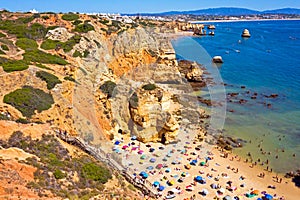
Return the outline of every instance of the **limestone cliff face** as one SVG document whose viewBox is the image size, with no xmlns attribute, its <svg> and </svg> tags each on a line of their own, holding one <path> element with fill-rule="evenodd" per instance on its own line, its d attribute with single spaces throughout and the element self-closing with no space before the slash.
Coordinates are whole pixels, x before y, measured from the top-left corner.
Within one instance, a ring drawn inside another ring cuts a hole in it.
<svg viewBox="0 0 300 200">
<path fill-rule="evenodd" d="M 145 142 L 153 141 L 156 142 L 170 142 L 175 141 L 178 133 L 179 125 L 178 121 L 176 121 L 171 111 L 171 106 L 174 107 L 174 103 L 171 99 L 171 94 L 158 87 L 154 89 L 149 91 L 142 88 L 138 89 L 136 93 L 135 92 L 136 98 L 131 100 L 129 105 L 130 115 L 133 122 L 132 130 L 132 134 L 137 136 L 138 140 Z"/>
</svg>

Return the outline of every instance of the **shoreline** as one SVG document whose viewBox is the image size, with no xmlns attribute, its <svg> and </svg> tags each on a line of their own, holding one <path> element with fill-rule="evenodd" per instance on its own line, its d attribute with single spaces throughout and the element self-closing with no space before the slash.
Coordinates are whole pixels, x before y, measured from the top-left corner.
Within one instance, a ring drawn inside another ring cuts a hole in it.
<svg viewBox="0 0 300 200">
<path fill-rule="evenodd" d="M 205 21 L 207 20 L 193 21 L 188 21 L 188 22 L 193 24 L 202 23 L 216 23 L 221 22 L 219 23 L 234 22 L 254 22 L 259 21 L 257 22 L 262 21 L 296 21 L 300 20 L 300 18 L 293 18 L 289 19 L 247 19 L 231 20 L 209 20 Z"/>
</svg>

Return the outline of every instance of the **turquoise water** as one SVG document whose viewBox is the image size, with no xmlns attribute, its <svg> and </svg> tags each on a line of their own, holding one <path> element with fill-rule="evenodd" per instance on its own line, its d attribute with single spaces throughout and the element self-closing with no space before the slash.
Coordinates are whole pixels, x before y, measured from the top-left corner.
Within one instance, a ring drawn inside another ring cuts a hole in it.
<svg viewBox="0 0 300 200">
<path fill-rule="evenodd" d="M 224 127 L 224 133 L 228 135 L 239 137 L 248 141 L 242 149 L 236 149 L 235 152 L 246 157 L 247 152 L 251 152 L 255 159 L 268 160 L 273 171 L 284 172 L 300 168 L 300 30 L 299 21 L 254 21 L 252 22 L 229 22 L 213 23 L 216 27 L 215 36 L 192 37 L 194 44 L 190 42 L 191 38 L 187 39 L 180 39 L 173 43 L 176 52 L 184 51 L 189 53 L 191 57 L 201 63 L 208 63 L 198 54 L 199 44 L 203 47 L 211 57 L 218 55 L 223 57 L 224 63 L 218 69 L 224 83 L 229 84 L 225 87 L 226 93 L 233 92 L 239 92 L 238 98 L 231 100 L 247 99 L 246 103 L 242 105 L 232 102 L 227 102 L 227 108 L 226 119 Z M 241 38 L 241 32 L 246 28 L 251 32 L 251 38 L 247 39 Z M 278 98 L 272 99 L 262 96 L 272 94 L 273 93 L 279 94 Z M 256 99 L 250 99 L 254 92 L 258 94 Z M 261 154 L 260 148 L 267 152 L 272 153 Z M 270 109 L 265 104 L 271 104 Z M 247 87 L 242 90 L 241 86 Z M 191 45 L 184 45 L 189 42 Z M 227 112 L 230 110 L 235 112 Z M 295 153 L 295 157 L 291 156 Z M 206 66 L 210 68 L 213 66 Z M 249 91 L 250 94 L 245 93 Z"/>
</svg>

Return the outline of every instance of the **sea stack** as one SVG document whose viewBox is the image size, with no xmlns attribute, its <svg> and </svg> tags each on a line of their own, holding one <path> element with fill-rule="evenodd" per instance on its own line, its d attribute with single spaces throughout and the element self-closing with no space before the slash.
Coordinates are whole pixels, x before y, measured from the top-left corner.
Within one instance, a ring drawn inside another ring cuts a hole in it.
<svg viewBox="0 0 300 200">
<path fill-rule="evenodd" d="M 251 37 L 250 33 L 248 29 L 244 29 L 243 34 L 242 32 L 242 37 L 249 37 L 247 38 Z"/>
<path fill-rule="evenodd" d="M 223 63 L 223 60 L 221 56 L 214 56 L 212 60 L 214 63 Z"/>
</svg>

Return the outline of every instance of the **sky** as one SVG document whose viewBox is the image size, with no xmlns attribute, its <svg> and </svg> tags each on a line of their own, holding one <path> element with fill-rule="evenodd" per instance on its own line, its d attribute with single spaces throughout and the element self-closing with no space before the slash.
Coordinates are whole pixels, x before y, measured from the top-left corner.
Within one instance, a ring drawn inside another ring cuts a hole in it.
<svg viewBox="0 0 300 200">
<path fill-rule="evenodd" d="M 89 13 L 93 12 L 112 13 L 142 13 L 149 12 L 151 13 L 169 11 L 196 10 L 200 9 L 222 7 L 239 7 L 257 10 L 264 10 L 282 8 L 290 7 L 293 8 L 300 8 L 300 0 L 0 0 L 0 8 L 4 8 L 10 11 L 20 11 L 24 12 L 34 9 L 38 10 L 40 12 L 50 11 L 55 12 L 82 12 Z"/>
</svg>

